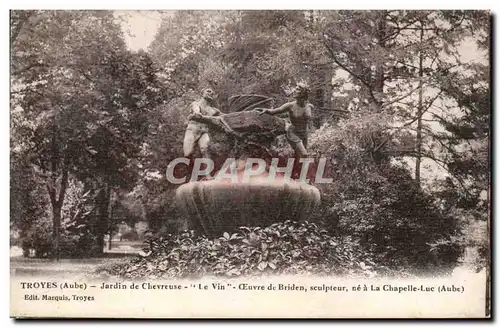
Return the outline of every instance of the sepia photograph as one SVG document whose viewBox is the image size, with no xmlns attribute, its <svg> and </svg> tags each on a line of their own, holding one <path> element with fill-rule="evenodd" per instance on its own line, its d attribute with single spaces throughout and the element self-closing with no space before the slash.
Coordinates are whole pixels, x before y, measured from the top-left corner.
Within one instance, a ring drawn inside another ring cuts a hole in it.
<svg viewBox="0 0 500 328">
<path fill-rule="evenodd" d="M 359 318 L 491 318 L 491 48 L 492 12 L 482 10 L 25 10 L 10 10 L 10 316 L 14 318 Z"/>
</svg>

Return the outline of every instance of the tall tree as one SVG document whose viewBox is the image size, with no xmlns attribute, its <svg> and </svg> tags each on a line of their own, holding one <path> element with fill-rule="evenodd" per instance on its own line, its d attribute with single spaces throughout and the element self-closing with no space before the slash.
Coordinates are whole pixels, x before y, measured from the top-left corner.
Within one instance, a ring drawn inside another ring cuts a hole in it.
<svg viewBox="0 0 500 328">
<path fill-rule="evenodd" d="M 64 202 L 69 176 L 73 174 L 83 180 L 92 179 L 98 181 L 92 186 L 107 191 L 130 179 L 128 168 L 134 163 L 134 156 L 140 151 L 141 137 L 145 133 L 147 110 L 155 105 L 150 102 L 160 101 L 162 96 L 155 79 L 155 69 L 146 54 L 131 55 L 126 48 L 120 27 L 111 12 L 101 11 L 37 11 L 28 16 L 15 13 L 11 17 L 11 26 L 19 26 L 19 32 L 12 34 L 12 106 L 19 109 L 18 115 L 29 133 L 28 139 L 23 141 L 30 146 L 31 163 L 36 167 L 44 179 L 52 210 L 55 256 L 58 257 L 61 221 L 61 210 Z M 103 208 L 107 193 L 100 198 Z"/>
<path fill-rule="evenodd" d="M 351 109 L 367 107 L 391 114 L 391 120 L 384 129 L 392 131 L 385 137 L 372 136 L 375 141 L 373 149 L 381 150 L 390 156 L 415 158 L 414 170 L 416 181 L 420 184 L 422 160 L 430 160 L 447 169 L 442 147 L 437 147 L 438 139 L 434 136 L 444 127 L 439 118 L 444 116 L 457 117 L 456 106 L 452 97 L 445 93 L 443 88 L 450 83 L 451 73 L 467 70 L 467 64 L 460 59 L 462 48 L 474 34 L 483 34 L 489 28 L 483 23 L 488 21 L 487 13 L 462 11 L 390 11 L 368 12 L 342 12 L 332 15 L 323 35 L 323 41 L 330 54 L 333 61 L 349 74 L 350 82 L 355 84 L 358 92 L 351 93 L 350 98 L 355 105 Z M 483 14 L 483 20 L 479 19 Z"/>
</svg>

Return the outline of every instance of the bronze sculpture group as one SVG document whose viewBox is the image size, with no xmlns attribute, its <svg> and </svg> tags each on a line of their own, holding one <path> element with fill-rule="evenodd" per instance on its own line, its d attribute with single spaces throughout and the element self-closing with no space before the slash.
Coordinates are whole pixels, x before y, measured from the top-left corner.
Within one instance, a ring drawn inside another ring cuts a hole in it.
<svg viewBox="0 0 500 328">
<path fill-rule="evenodd" d="M 214 92 L 210 89 L 203 89 L 202 98 L 192 103 L 184 140 L 184 157 L 181 162 L 189 166 L 186 176 L 176 190 L 176 204 L 187 220 L 187 226 L 204 235 L 219 236 L 224 232 L 231 232 L 242 226 L 265 226 L 293 218 L 299 221 L 309 219 L 321 200 L 319 189 L 311 184 L 307 174 L 309 165 L 301 164 L 303 159 L 309 164 L 307 156 L 308 135 L 311 124 L 313 106 L 308 101 L 309 89 L 303 85 L 298 85 L 293 93 L 294 100 L 275 108 L 261 108 L 257 106 L 269 107 L 272 99 L 258 95 L 240 95 L 230 98 L 229 105 L 231 112 L 223 114 L 214 104 Z M 278 158 L 269 152 L 261 152 L 267 149 L 279 135 L 284 135 L 294 151 L 295 158 L 292 165 L 287 157 Z M 223 157 L 224 163 L 219 169 L 213 163 Z M 276 117 L 280 114 L 288 114 L 288 120 Z M 199 148 L 202 158 L 193 158 Z M 286 159 L 286 167 L 279 163 L 279 159 Z M 311 168 L 311 174 L 316 175 L 316 171 Z M 218 151 L 211 152 L 212 147 Z M 224 152 L 224 146 L 228 146 Z"/>
<path fill-rule="evenodd" d="M 261 114 L 276 115 L 288 113 L 288 119 L 285 123 L 285 135 L 297 158 L 307 156 L 308 134 L 310 130 L 312 121 L 312 113 L 313 105 L 308 102 L 309 90 L 307 86 L 300 84 L 296 86 L 293 94 L 294 100 L 286 103 L 276 108 L 255 108 Z M 222 112 L 214 106 L 215 92 L 211 89 L 203 89 L 201 99 L 192 103 L 191 108 L 191 113 L 188 118 L 188 125 L 185 134 L 183 146 L 184 152 L 184 156 L 188 158 L 192 158 L 197 146 L 200 151 L 203 158 L 210 158 L 210 153 L 209 149 L 210 143 L 209 127 L 205 121 L 214 121 L 217 117 L 220 126 L 225 130 L 234 134 L 235 132 L 225 124 L 222 118 Z"/>
<path fill-rule="evenodd" d="M 188 118 L 188 125 L 185 134 L 183 145 L 184 157 L 191 158 L 197 145 L 203 157 L 209 157 L 209 146 L 210 140 L 208 126 L 196 119 L 205 116 L 216 116 L 221 115 L 220 109 L 213 107 L 214 99 L 214 93 L 212 89 L 204 89 L 202 93 L 202 97 L 200 100 L 196 101 L 191 104 L 191 110 L 192 112 Z"/>
</svg>

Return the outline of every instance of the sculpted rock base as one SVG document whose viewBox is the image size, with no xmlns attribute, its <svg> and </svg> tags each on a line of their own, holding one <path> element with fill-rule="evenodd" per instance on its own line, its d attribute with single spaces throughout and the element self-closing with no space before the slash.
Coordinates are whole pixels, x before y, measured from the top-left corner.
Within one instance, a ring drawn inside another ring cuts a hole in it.
<svg viewBox="0 0 500 328">
<path fill-rule="evenodd" d="M 280 222 L 288 220 L 308 220 L 320 202 L 320 194 L 317 188 L 305 183 L 280 181 L 280 180 L 269 181 L 265 179 L 253 179 L 246 183 L 230 183 L 218 181 L 201 181 L 184 184 L 177 189 L 176 198 L 177 204 L 181 210 L 189 219 L 192 229 L 199 233 L 214 237 L 219 236 L 226 232 L 230 233 L 241 226 L 266 226 L 276 222 Z"/>
<path fill-rule="evenodd" d="M 315 209 L 320 204 L 320 194 L 318 189 L 306 183 L 281 179 L 268 180 L 265 172 L 262 176 L 255 176 L 247 182 L 222 181 L 214 180 L 190 182 L 180 186 L 176 192 L 176 204 L 183 214 L 189 220 L 190 228 L 201 234 L 214 237 L 220 236 L 225 232 L 230 233 L 241 226 L 267 226 L 277 222 L 289 220 L 309 220 Z M 262 113 L 256 110 L 229 113 L 214 117 L 205 116 L 195 118 L 201 122 L 207 124 L 210 130 L 211 146 L 215 153 L 213 159 L 221 165 L 228 156 L 242 159 L 250 157 L 264 158 L 268 148 L 277 136 L 285 134 L 286 121 L 277 117 Z"/>
</svg>

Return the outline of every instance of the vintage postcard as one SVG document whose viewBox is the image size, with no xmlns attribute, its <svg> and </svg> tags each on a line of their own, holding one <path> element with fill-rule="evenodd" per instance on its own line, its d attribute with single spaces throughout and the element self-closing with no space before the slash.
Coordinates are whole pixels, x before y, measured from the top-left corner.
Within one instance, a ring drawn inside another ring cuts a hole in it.
<svg viewBox="0 0 500 328">
<path fill-rule="evenodd" d="M 10 316 L 18 318 L 491 318 L 490 256 L 491 12 L 475 10 L 121 10 L 10 10 Z"/>
</svg>

